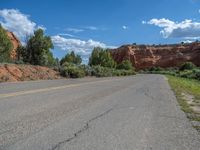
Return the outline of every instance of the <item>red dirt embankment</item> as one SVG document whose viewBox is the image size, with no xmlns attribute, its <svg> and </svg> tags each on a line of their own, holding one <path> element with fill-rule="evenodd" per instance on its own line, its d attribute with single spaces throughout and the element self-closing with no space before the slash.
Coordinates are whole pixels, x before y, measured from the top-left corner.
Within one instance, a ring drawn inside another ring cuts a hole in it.
<svg viewBox="0 0 200 150">
<path fill-rule="evenodd" d="M 1 64 L 0 67 L 0 82 L 12 82 L 21 81 L 38 80 L 48 80 L 57 79 L 61 78 L 61 77 L 58 72 L 52 69 L 45 67 L 39 66 L 25 65 L 7 64 Z"/>
</svg>

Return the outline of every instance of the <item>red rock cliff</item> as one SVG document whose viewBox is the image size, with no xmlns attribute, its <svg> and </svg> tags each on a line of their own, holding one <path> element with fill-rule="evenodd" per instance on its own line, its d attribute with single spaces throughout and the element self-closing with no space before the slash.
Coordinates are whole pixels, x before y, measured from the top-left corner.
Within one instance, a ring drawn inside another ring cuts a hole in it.
<svg viewBox="0 0 200 150">
<path fill-rule="evenodd" d="M 150 68 L 154 66 L 157 67 L 163 67 L 163 68 L 179 66 L 181 64 L 188 61 L 192 62 L 198 66 L 200 66 L 200 45 L 199 41 L 194 43 L 188 44 L 184 44 L 164 45 L 157 45 L 153 46 L 147 45 L 125 45 L 119 48 L 111 50 L 111 53 L 114 59 L 117 63 L 121 63 L 124 60 L 129 59 L 135 67 L 138 71 L 139 70 L 147 68 Z"/>
<path fill-rule="evenodd" d="M 11 59 L 15 60 L 16 58 L 16 54 L 17 56 L 16 52 L 16 48 L 17 50 L 18 46 L 22 45 L 21 44 L 19 40 L 12 32 L 6 31 L 7 35 L 11 42 L 13 46 L 13 48 L 10 55 Z"/>
</svg>

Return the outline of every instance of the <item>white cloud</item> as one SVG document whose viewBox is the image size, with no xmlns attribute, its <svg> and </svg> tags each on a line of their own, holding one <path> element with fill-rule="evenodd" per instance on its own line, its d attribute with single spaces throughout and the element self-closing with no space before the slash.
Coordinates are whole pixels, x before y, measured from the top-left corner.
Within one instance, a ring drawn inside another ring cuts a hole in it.
<svg viewBox="0 0 200 150">
<path fill-rule="evenodd" d="M 146 21 L 142 21 L 142 24 L 146 24 L 147 22 Z"/>
<path fill-rule="evenodd" d="M 72 28 L 68 28 L 64 30 L 66 31 L 75 33 L 79 33 L 84 31 L 84 29 Z"/>
<path fill-rule="evenodd" d="M 159 27 L 163 29 L 160 32 L 164 38 L 171 38 L 169 37 L 178 38 L 186 38 L 188 39 L 192 38 L 196 38 L 200 37 L 200 22 L 196 22 L 187 19 L 181 22 L 175 22 L 168 19 L 163 18 L 161 19 L 151 19 L 151 20 L 147 22 L 147 24 L 154 25 Z"/>
<path fill-rule="evenodd" d="M 46 29 L 47 28 L 42 25 L 40 25 L 37 27 L 37 29 L 41 29 L 45 31 Z"/>
<path fill-rule="evenodd" d="M 107 45 L 101 42 L 92 40 L 93 39 L 90 39 L 86 41 L 78 39 L 74 39 L 70 38 L 72 39 L 65 38 L 59 35 L 56 35 L 51 37 L 55 47 L 57 47 L 68 52 L 73 51 L 74 51 L 80 55 L 82 56 L 85 61 L 83 62 L 87 62 L 90 54 L 94 47 L 111 48 L 116 48 L 112 46 L 107 46 Z"/>
<path fill-rule="evenodd" d="M 195 41 L 190 40 L 186 40 L 182 42 L 185 43 L 191 43 Z"/>
<path fill-rule="evenodd" d="M 122 27 L 124 30 L 128 29 L 128 26 L 124 26 L 126 25 L 122 26 Z"/>
<path fill-rule="evenodd" d="M 44 26 L 37 26 L 35 22 L 32 22 L 29 18 L 29 16 L 22 13 L 19 10 L 15 9 L 2 9 L 4 10 L 0 10 L 0 22 L 4 28 L 10 31 L 14 32 L 20 39 L 21 39 L 22 43 L 26 36 L 29 36 L 33 34 L 34 30 L 39 28 L 46 29 Z"/>
<path fill-rule="evenodd" d="M 90 30 L 96 31 L 94 30 L 98 30 L 100 29 L 94 26 L 88 26 L 84 28 Z"/>
<path fill-rule="evenodd" d="M 71 34 L 65 33 L 60 33 L 57 35 L 62 36 L 67 36 L 73 38 L 77 36 Z"/>
</svg>

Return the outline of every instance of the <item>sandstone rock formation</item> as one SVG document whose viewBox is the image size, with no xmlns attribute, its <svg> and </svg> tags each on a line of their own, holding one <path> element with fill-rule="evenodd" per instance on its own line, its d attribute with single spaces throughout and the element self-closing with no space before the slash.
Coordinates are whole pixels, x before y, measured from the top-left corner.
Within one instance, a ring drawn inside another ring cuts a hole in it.
<svg viewBox="0 0 200 150">
<path fill-rule="evenodd" d="M 59 72 L 55 71 L 52 69 L 45 67 L 39 66 L 25 65 L 7 64 L 3 64 L 1 65 L 0 66 L 0 82 L 22 81 L 33 80 L 41 80 L 58 79 L 62 77 L 59 74 Z"/>
<path fill-rule="evenodd" d="M 16 49 L 19 48 L 17 47 L 21 45 L 20 41 L 19 40 L 12 32 L 6 31 L 7 34 L 10 40 L 13 45 L 13 48 L 10 55 L 11 59 L 15 60 L 17 56 Z"/>
<path fill-rule="evenodd" d="M 195 43 L 188 44 L 184 44 L 164 45 L 125 45 L 119 48 L 111 50 L 111 53 L 114 59 L 117 63 L 121 63 L 122 61 L 127 59 L 131 61 L 134 67 L 138 70 L 154 67 L 161 67 L 165 68 L 178 66 L 185 62 L 189 61 L 192 62 L 198 66 L 200 66 L 200 43 L 198 42 L 193 42 Z"/>
</svg>

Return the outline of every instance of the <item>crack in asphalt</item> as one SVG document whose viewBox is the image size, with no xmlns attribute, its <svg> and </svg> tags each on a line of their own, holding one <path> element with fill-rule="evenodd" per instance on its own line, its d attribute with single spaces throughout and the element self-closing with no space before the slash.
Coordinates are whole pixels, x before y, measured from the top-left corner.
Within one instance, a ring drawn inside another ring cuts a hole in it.
<svg viewBox="0 0 200 150">
<path fill-rule="evenodd" d="M 62 145 L 71 141 L 76 138 L 83 132 L 89 129 L 90 125 L 90 123 L 104 116 L 113 110 L 113 108 L 110 109 L 99 115 L 98 115 L 95 117 L 86 122 L 84 126 L 82 127 L 84 128 L 82 128 L 73 134 L 73 136 L 68 138 L 68 139 L 65 140 L 57 143 L 56 145 L 51 148 L 51 150 L 59 150 L 61 145 Z"/>
</svg>

